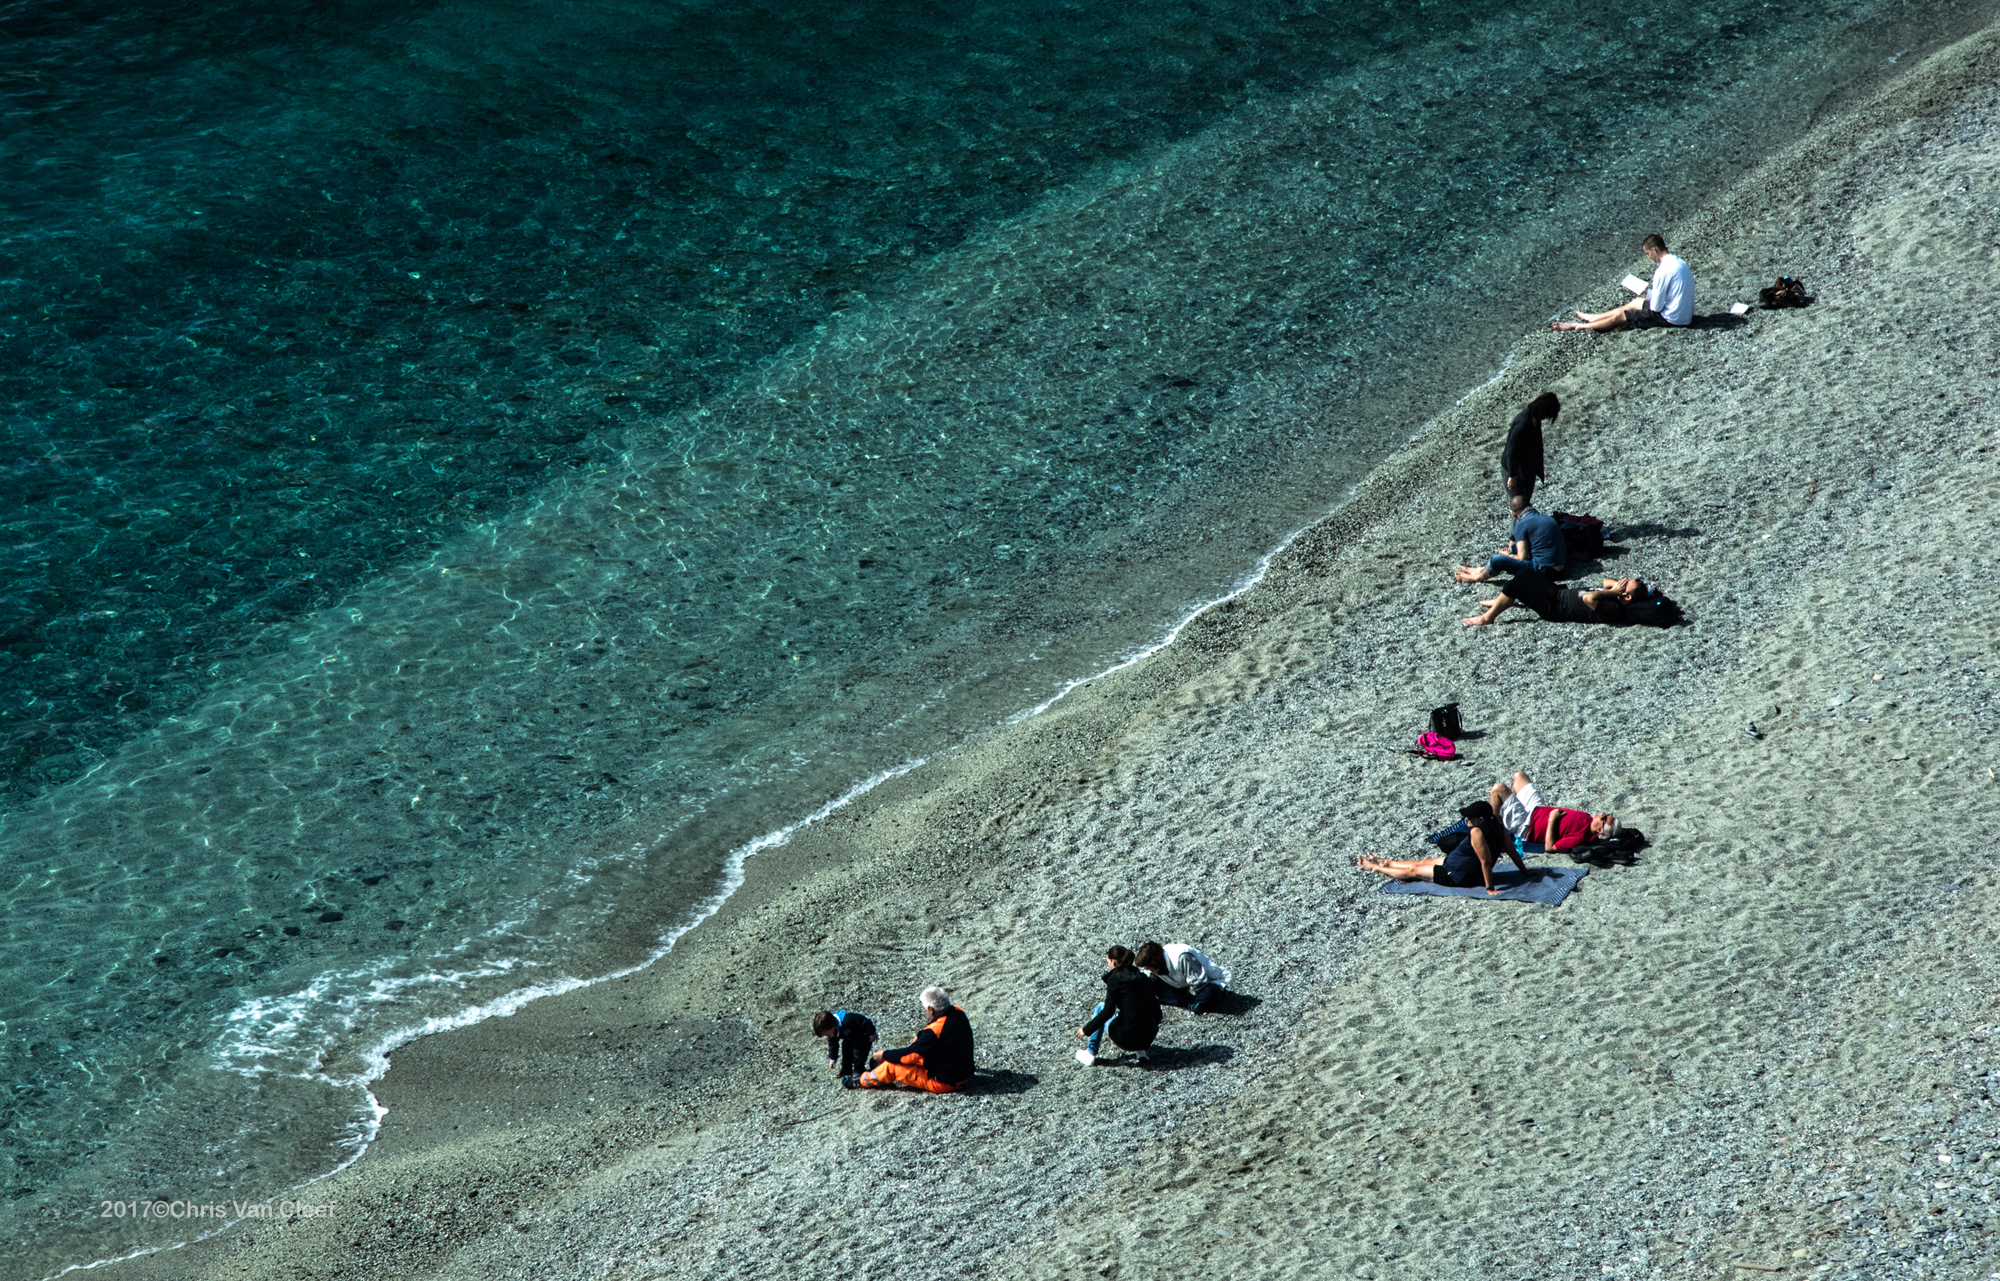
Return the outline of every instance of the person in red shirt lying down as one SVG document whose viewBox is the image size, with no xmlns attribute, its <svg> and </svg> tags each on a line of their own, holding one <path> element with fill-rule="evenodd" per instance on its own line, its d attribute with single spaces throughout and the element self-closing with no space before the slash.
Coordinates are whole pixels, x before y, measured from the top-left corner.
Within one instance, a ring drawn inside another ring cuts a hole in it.
<svg viewBox="0 0 2000 1281">
<path fill-rule="evenodd" d="M 1609 812 L 1595 813 L 1543 804 L 1526 770 L 1517 770 L 1510 782 L 1496 782 L 1488 798 L 1505 827 L 1522 843 L 1539 843 L 1550 851 L 1566 851 L 1615 836 L 1622 829 L 1615 815 Z"/>
</svg>

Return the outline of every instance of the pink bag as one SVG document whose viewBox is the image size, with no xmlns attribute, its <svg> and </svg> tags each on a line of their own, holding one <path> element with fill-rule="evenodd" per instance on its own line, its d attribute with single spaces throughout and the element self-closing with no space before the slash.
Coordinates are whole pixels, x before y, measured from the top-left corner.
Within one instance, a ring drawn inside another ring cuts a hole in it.
<svg viewBox="0 0 2000 1281">
<path fill-rule="evenodd" d="M 1425 731 L 1418 736 L 1416 747 L 1417 754 L 1434 759 L 1449 761 L 1456 758 L 1456 749 L 1454 741 L 1437 732 Z"/>
</svg>

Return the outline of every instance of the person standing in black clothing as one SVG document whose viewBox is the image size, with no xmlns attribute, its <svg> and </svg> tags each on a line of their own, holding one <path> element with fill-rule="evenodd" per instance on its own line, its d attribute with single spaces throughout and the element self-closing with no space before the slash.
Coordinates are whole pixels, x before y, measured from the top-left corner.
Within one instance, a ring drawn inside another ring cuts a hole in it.
<svg viewBox="0 0 2000 1281">
<path fill-rule="evenodd" d="M 1531 501 L 1535 485 L 1543 478 L 1545 467 L 1543 425 L 1557 418 L 1561 408 L 1559 398 L 1552 392 L 1544 391 L 1513 418 L 1501 456 L 1501 471 L 1508 494 Z"/>
<path fill-rule="evenodd" d="M 1132 1053 L 1136 1062 L 1146 1063 L 1161 1022 L 1161 1007 L 1150 977 L 1135 966 L 1135 953 L 1121 945 L 1110 948 L 1106 954 L 1105 999 L 1097 1004 L 1089 1021 L 1077 1032 L 1086 1042 L 1085 1048 L 1076 1052 L 1076 1059 L 1087 1067 L 1095 1064 L 1102 1037 L 1108 1033 L 1113 1043 Z"/>
</svg>

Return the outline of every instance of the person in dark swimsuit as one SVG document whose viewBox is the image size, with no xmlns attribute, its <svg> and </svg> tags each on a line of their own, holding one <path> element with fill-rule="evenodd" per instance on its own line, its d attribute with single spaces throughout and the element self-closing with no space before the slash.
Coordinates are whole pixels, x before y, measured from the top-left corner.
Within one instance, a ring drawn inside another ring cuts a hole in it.
<svg viewBox="0 0 2000 1281">
<path fill-rule="evenodd" d="M 1511 859 L 1524 876 L 1528 872 L 1511 838 L 1488 801 L 1478 801 L 1459 810 L 1470 826 L 1466 838 L 1440 856 L 1410 860 L 1387 860 L 1365 854 L 1356 861 L 1360 869 L 1375 872 L 1400 881 L 1429 880 L 1443 887 L 1484 887 L 1489 895 L 1501 892 L 1493 880 L 1493 869 L 1501 854 Z"/>
<path fill-rule="evenodd" d="M 1584 590 L 1562 587 L 1544 573 L 1516 573 L 1496 597 L 1480 603 L 1486 607 L 1484 613 L 1463 619 L 1466 626 L 1487 626 L 1516 603 L 1524 605 L 1546 621 L 1622 625 L 1643 621 L 1655 625 L 1668 625 L 1679 617 L 1678 609 L 1654 588 L 1637 578 L 1605 578 L 1601 589 Z"/>
</svg>

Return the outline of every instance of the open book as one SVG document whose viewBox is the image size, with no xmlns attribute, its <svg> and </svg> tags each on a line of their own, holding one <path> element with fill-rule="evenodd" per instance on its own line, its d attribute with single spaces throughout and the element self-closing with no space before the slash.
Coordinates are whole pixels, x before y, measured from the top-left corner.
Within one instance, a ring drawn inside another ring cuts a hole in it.
<svg viewBox="0 0 2000 1281">
<path fill-rule="evenodd" d="M 1624 288 L 1637 295 L 1644 295 L 1650 287 L 1647 282 L 1641 280 L 1635 276 L 1629 274 L 1620 282 Z"/>
<path fill-rule="evenodd" d="M 1730 312 L 1732 315 L 1741 316 L 1746 314 L 1750 309 L 1749 305 L 1745 303 L 1739 302 L 1731 305 Z"/>
</svg>

